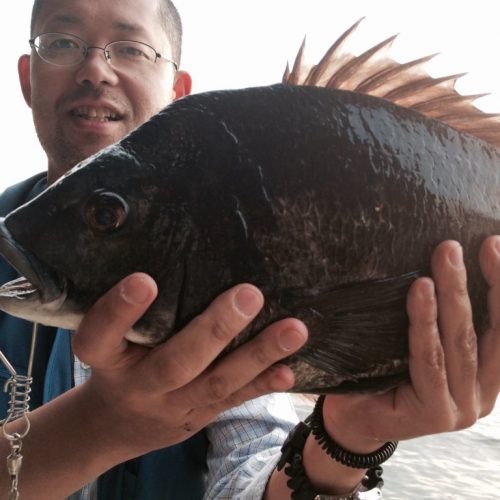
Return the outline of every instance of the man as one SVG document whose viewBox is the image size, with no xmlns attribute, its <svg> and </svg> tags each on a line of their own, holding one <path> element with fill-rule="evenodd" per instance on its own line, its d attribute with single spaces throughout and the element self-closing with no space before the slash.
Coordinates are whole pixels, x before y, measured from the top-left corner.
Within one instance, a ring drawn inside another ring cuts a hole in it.
<svg viewBox="0 0 500 500">
<path fill-rule="evenodd" d="M 24 461 L 19 484 L 22 498 L 50 499 L 63 498 L 99 477 L 97 485 L 100 498 L 182 499 L 206 497 L 289 499 L 288 474 L 275 468 L 281 443 L 294 422 L 279 395 L 240 404 L 260 396 L 289 389 L 293 384 L 293 372 L 276 362 L 302 347 L 308 335 L 304 325 L 293 318 L 278 322 L 216 364 L 211 364 L 225 345 L 251 321 L 263 305 L 262 294 L 251 285 L 240 285 L 219 296 L 201 315 L 165 344 L 151 350 L 125 342 L 124 334 L 156 297 L 155 283 L 146 275 L 137 273 L 121 281 L 92 308 L 73 337 L 73 353 L 92 370 L 88 380 L 69 390 L 67 382 L 72 363 L 67 348 L 68 332 L 49 332 L 41 337 L 35 369 L 45 377 L 44 386 L 34 393 L 34 402 L 41 403 L 37 394 L 43 392 L 43 404 L 30 413 L 31 430 L 23 441 Z M 23 95 L 32 109 L 37 132 L 48 158 L 49 185 L 80 160 L 120 138 L 173 100 L 190 92 L 189 74 L 175 70 L 181 48 L 174 35 L 176 12 L 166 0 L 40 0 L 35 3 L 32 31 L 34 48 L 41 45 L 39 34 L 57 33 L 63 36 L 48 37 L 48 54 L 35 50 L 19 59 L 19 72 Z M 500 387 L 500 336 L 495 334 L 500 320 L 500 240 L 491 237 L 482 248 L 481 263 L 490 286 L 491 327 L 476 350 L 461 249 L 456 242 L 445 242 L 437 248 L 432 260 L 438 302 L 432 280 L 425 278 L 414 283 L 408 296 L 411 383 L 379 396 L 327 396 L 322 415 L 326 432 L 351 453 L 369 454 L 386 441 L 463 428 L 491 410 Z M 306 438 L 303 453 L 304 472 L 315 491 L 332 494 L 350 493 L 362 478 L 366 470 L 347 467 L 327 456 L 312 435 Z M 136 39 L 160 54 L 140 63 L 120 64 L 120 53 L 108 43 Z M 21 361 L 16 350 L 28 326 L 5 316 L 0 331 L 3 351 Z M 39 178 L 2 196 L 4 212 L 34 195 L 44 181 Z M 87 53 L 58 65 L 51 48 L 80 47 L 88 45 Z M 11 482 L 6 473 L 0 475 L 0 491 L 7 491 Z M 207 486 L 199 482 L 207 459 L 209 470 Z M 0 441 L 0 458 L 9 454 L 8 443 Z M 10 434 L 22 428 L 22 421 L 8 425 Z"/>
</svg>

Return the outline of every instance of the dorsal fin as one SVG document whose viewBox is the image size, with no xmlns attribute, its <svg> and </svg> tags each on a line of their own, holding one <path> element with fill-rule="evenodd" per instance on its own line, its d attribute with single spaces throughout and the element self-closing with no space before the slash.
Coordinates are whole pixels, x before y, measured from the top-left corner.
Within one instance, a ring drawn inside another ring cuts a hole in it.
<svg viewBox="0 0 500 500">
<path fill-rule="evenodd" d="M 435 54 L 424 57 L 405 63 L 399 63 L 389 57 L 388 52 L 391 45 L 397 35 L 386 39 L 357 57 L 343 50 L 344 45 L 363 19 L 363 17 L 342 34 L 330 48 L 317 65 L 308 66 L 305 61 L 305 37 L 290 73 L 288 66 L 282 79 L 285 85 L 309 85 L 348 90 L 383 98 L 403 107 L 417 111 L 429 117 L 437 119 L 462 132 L 466 132 L 497 146 L 500 146 L 500 115 L 485 113 L 473 105 L 474 100 L 488 94 L 470 95 L 462 95 L 455 90 L 456 81 L 465 74 L 462 74 L 433 78 L 422 68 Z"/>
<path fill-rule="evenodd" d="M 311 85 L 320 85 L 322 81 L 331 79 L 328 75 L 334 74 L 337 68 L 341 66 L 341 58 L 339 56 L 345 43 L 349 36 L 357 27 L 363 19 L 363 18 L 359 20 L 345 32 L 339 38 L 330 48 L 320 62 L 312 70 L 306 80 L 306 84 Z M 329 73 L 325 76 L 326 69 Z"/>
</svg>

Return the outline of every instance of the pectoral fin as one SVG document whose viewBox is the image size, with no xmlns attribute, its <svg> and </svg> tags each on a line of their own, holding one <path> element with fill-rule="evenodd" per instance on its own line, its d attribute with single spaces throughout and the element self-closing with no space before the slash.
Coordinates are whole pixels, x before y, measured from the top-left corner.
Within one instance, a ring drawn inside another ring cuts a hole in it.
<svg viewBox="0 0 500 500">
<path fill-rule="evenodd" d="M 305 347 L 294 357 L 294 361 L 301 365 L 300 376 L 310 379 L 300 383 L 306 386 L 299 389 L 303 392 L 368 392 L 379 391 L 393 387 L 408 378 L 408 319 L 406 311 L 406 295 L 411 284 L 420 273 L 414 272 L 399 276 L 354 283 L 330 290 L 289 290 L 280 296 L 280 305 L 292 311 L 301 311 L 300 316 L 309 327 L 310 337 Z M 311 370 L 303 368 L 305 362 Z"/>
</svg>

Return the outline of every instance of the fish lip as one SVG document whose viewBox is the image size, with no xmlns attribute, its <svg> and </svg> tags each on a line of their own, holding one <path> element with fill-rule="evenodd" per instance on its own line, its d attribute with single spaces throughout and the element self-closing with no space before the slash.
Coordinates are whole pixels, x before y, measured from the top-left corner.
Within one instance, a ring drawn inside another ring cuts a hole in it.
<svg viewBox="0 0 500 500">
<path fill-rule="evenodd" d="M 41 303 L 53 302 L 66 293 L 66 280 L 48 266 L 43 263 L 30 252 L 17 243 L 6 226 L 5 223 L 5 218 L 0 218 L 0 253 L 32 286 L 36 288 L 39 294 Z"/>
</svg>

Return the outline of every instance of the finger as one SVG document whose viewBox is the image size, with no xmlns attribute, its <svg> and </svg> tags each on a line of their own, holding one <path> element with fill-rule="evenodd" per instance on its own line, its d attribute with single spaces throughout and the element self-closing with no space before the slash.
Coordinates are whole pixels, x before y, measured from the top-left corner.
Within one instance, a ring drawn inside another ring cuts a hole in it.
<svg viewBox="0 0 500 500">
<path fill-rule="evenodd" d="M 449 407 L 449 394 L 444 352 L 441 343 L 437 321 L 437 305 L 433 281 L 428 278 L 421 278 L 413 284 L 408 295 L 408 316 L 410 321 L 409 332 L 409 345 L 410 357 L 409 362 L 410 376 L 415 394 L 422 408 L 426 408 L 426 419 L 439 419 L 444 422 L 442 426 L 448 426 L 450 415 L 443 415 L 444 410 Z M 397 391 L 396 396 L 407 395 L 408 391 L 405 387 Z M 408 402 L 404 401 L 402 407 L 406 407 Z M 434 409 L 438 413 L 434 415 Z"/>
<path fill-rule="evenodd" d="M 147 358 L 143 360 L 141 368 L 141 384 L 145 384 L 151 391 L 169 392 L 179 388 L 190 382 L 206 369 L 230 342 L 238 334 L 253 320 L 260 310 L 263 304 L 263 297 L 260 291 L 252 285 L 244 284 L 235 287 L 217 297 L 205 311 L 194 319 L 184 328 L 162 345 L 154 349 Z"/>
<path fill-rule="evenodd" d="M 475 408 L 477 401 L 477 339 L 472 319 L 472 310 L 467 288 L 467 282 L 465 266 L 463 262 L 462 248 L 457 242 L 447 241 L 438 246 L 432 257 L 432 268 L 437 290 L 439 326 L 441 340 L 444 350 L 447 375 L 450 392 L 457 405 L 464 410 Z"/>
<path fill-rule="evenodd" d="M 248 386 L 244 387 L 224 400 L 218 402 L 208 406 L 193 408 L 185 413 L 181 425 L 185 431 L 192 432 L 193 430 L 203 428 L 219 414 L 231 408 L 239 406 L 245 402 L 268 393 L 287 390 L 293 386 L 294 380 L 293 372 L 289 367 L 282 365 L 275 365 L 262 374 Z"/>
<path fill-rule="evenodd" d="M 153 301 L 157 294 L 157 288 L 153 279 L 144 273 L 136 273 L 125 278 L 116 285 L 100 299 L 95 304 L 84 317 L 73 338 L 73 349 L 75 353 L 81 360 L 95 368 L 102 367 L 108 367 L 115 362 L 127 347 L 127 342 L 124 337 Z"/>
<path fill-rule="evenodd" d="M 244 386 L 224 399 L 209 406 L 216 415 L 230 408 L 239 406 L 245 402 L 270 393 L 279 392 L 284 392 L 292 388 L 295 380 L 293 372 L 289 367 L 281 364 L 277 364 L 272 366 L 262 373 L 248 384 Z"/>
<path fill-rule="evenodd" d="M 409 370 L 412 383 L 416 396 L 423 406 L 430 401 L 446 401 L 448 397 L 448 384 L 445 367 L 444 354 L 440 339 L 437 321 L 437 306 L 433 281 L 428 278 L 421 278 L 414 282 L 408 294 L 407 305 L 409 320 Z"/>
<path fill-rule="evenodd" d="M 288 319 L 272 324 L 256 337 L 228 355 L 213 366 L 208 373 L 203 374 L 182 390 L 181 397 L 185 406 L 194 408 L 204 406 L 228 399 L 239 390 L 255 381 L 253 397 L 267 393 L 270 389 L 269 385 L 262 384 L 266 378 L 262 379 L 258 377 L 271 366 L 284 358 L 289 356 L 303 346 L 307 339 L 307 329 L 302 322 L 292 319 Z"/>
<path fill-rule="evenodd" d="M 479 370 L 478 377 L 481 390 L 482 407 L 481 416 L 491 412 L 500 389 L 500 271 L 500 237 L 495 236 L 487 239 L 481 247 L 480 256 L 481 269 L 486 280 L 490 287 L 488 294 L 489 328 L 481 336 L 479 343 Z"/>
</svg>

